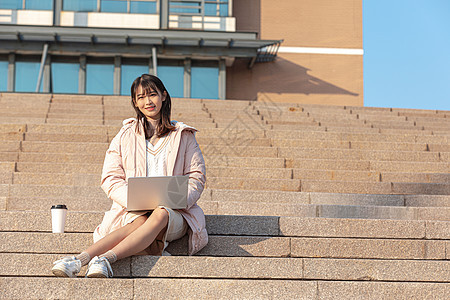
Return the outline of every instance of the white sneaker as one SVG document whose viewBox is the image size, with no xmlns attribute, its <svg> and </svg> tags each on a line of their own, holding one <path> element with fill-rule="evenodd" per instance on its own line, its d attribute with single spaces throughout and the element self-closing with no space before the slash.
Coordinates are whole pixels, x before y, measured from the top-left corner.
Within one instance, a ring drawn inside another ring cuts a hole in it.
<svg viewBox="0 0 450 300">
<path fill-rule="evenodd" d="M 71 256 L 73 257 L 66 257 L 56 261 L 53 263 L 54 265 L 52 269 L 52 272 L 55 276 L 60 277 L 72 277 L 70 278 L 76 277 L 76 275 L 80 272 L 81 268 L 81 261 L 75 258 L 75 256 Z"/>
<path fill-rule="evenodd" d="M 89 266 L 86 275 L 86 277 L 93 278 L 108 278 L 113 276 L 113 272 L 110 264 L 108 260 L 104 257 L 100 258 L 96 256 L 90 261 Z"/>
</svg>

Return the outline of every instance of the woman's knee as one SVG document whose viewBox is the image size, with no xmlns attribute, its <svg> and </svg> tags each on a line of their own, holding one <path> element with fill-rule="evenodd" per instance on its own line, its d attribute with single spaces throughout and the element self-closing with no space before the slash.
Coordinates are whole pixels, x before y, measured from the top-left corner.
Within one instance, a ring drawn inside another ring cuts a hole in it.
<svg viewBox="0 0 450 300">
<path fill-rule="evenodd" d="M 159 207 L 158 206 L 152 213 L 149 218 L 149 220 L 155 221 L 159 223 L 164 223 L 162 224 L 167 225 L 169 219 L 169 215 L 166 209 Z"/>
<path fill-rule="evenodd" d="M 132 222 L 135 223 L 136 221 L 136 224 L 138 227 L 144 224 L 145 222 L 148 218 L 148 216 L 146 215 L 142 215 L 138 217 Z"/>
<path fill-rule="evenodd" d="M 132 223 L 128 224 L 131 230 L 133 231 L 140 227 L 141 226 L 145 223 L 148 217 L 146 215 L 142 215 L 142 216 L 137 217 Z"/>
</svg>

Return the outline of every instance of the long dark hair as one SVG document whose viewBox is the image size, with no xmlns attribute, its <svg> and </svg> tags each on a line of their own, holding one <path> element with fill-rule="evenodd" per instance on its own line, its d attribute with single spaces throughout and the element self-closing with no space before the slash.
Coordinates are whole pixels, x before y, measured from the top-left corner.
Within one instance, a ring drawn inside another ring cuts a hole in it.
<svg viewBox="0 0 450 300">
<path fill-rule="evenodd" d="M 162 137 L 171 131 L 175 131 L 175 126 L 171 125 L 170 121 L 171 109 L 171 98 L 169 94 L 161 80 L 157 77 L 152 75 L 146 74 L 142 74 L 141 76 L 135 79 L 131 87 L 131 103 L 136 112 L 137 116 L 137 124 L 136 129 L 139 134 L 139 125 L 142 121 L 146 140 L 147 139 L 151 138 L 155 133 L 157 137 Z M 137 91 L 139 86 L 141 86 L 144 93 L 149 94 L 153 90 L 160 94 L 161 97 L 165 95 L 165 99 L 162 103 L 162 106 L 160 112 L 160 119 L 158 124 L 156 128 L 154 129 L 149 125 L 144 115 L 135 104 L 136 104 L 136 97 Z"/>
</svg>

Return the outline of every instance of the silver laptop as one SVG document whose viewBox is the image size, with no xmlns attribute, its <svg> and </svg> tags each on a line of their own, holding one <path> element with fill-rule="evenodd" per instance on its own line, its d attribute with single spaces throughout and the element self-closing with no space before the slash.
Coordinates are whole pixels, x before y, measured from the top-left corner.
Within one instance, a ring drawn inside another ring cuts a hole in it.
<svg viewBox="0 0 450 300">
<path fill-rule="evenodd" d="M 128 180 L 128 184 L 127 211 L 132 211 L 153 210 L 159 206 L 165 206 L 174 209 L 183 209 L 187 207 L 188 180 L 190 176 L 187 175 L 183 176 L 166 176 L 144 177 L 130 177 Z"/>
</svg>

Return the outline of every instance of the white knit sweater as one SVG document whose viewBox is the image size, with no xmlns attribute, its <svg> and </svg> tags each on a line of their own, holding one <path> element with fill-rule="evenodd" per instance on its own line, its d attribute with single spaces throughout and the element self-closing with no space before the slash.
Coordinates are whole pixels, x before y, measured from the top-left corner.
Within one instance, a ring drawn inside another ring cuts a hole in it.
<svg viewBox="0 0 450 300">
<path fill-rule="evenodd" d="M 147 172 L 147 177 L 152 176 L 167 176 L 167 167 L 166 163 L 167 159 L 167 154 L 168 146 L 171 134 L 169 134 L 159 139 L 157 143 L 153 146 L 147 139 L 146 142 L 146 150 Z"/>
</svg>

